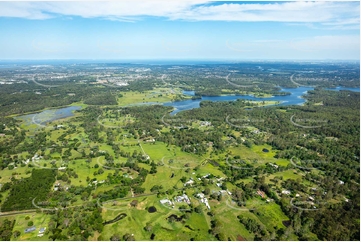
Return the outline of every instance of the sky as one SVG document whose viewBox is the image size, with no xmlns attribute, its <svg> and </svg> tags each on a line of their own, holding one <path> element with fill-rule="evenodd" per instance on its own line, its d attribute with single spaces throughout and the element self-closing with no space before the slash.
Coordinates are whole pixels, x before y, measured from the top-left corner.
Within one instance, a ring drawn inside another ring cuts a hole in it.
<svg viewBox="0 0 361 242">
<path fill-rule="evenodd" d="M 129 0 L 107 1 L 0 1 L 0 60 L 29 59 L 53 59 L 132 60 L 151 59 L 234 60 L 360 60 L 360 5 L 359 1 L 251 1 L 166 0 Z"/>
</svg>

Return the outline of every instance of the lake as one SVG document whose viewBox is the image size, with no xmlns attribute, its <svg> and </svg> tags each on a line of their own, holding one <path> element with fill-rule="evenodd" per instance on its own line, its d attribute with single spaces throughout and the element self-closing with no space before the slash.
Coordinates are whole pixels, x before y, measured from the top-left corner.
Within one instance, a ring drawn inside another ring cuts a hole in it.
<svg viewBox="0 0 361 242">
<path fill-rule="evenodd" d="M 172 102 L 168 102 L 163 104 L 165 106 L 171 106 L 175 108 L 169 115 L 174 115 L 179 112 L 182 111 L 200 107 L 200 101 L 234 101 L 238 99 L 242 99 L 256 101 L 277 101 L 281 102 L 278 105 L 299 105 L 303 104 L 306 100 L 301 96 L 305 94 L 310 90 L 314 90 L 314 87 L 308 87 L 302 86 L 297 88 L 281 88 L 281 90 L 279 91 L 290 92 L 292 95 L 282 96 L 275 96 L 267 98 L 258 98 L 251 95 L 236 95 L 214 96 L 204 96 L 200 99 L 194 100 L 188 100 Z M 331 89 L 326 89 L 329 90 L 335 91 L 344 90 L 348 90 L 358 92 L 360 92 L 360 88 L 352 88 L 339 87 Z M 188 95 L 195 96 L 195 91 L 183 91 L 183 94 Z"/>
<path fill-rule="evenodd" d="M 82 108 L 79 106 L 70 106 L 65 108 L 53 109 L 45 110 L 39 113 L 30 114 L 16 117 L 16 118 L 21 120 L 25 122 L 27 126 L 28 125 L 32 124 L 36 124 L 43 127 L 49 122 L 73 116 L 74 115 L 73 111 L 79 110 Z"/>
</svg>

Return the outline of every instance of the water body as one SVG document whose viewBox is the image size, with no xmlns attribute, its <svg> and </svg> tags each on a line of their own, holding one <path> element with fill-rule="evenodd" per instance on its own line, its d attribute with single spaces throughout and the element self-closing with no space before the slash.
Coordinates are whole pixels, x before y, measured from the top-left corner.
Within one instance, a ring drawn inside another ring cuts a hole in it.
<svg viewBox="0 0 361 242">
<path fill-rule="evenodd" d="M 188 100 L 172 102 L 164 103 L 165 106 L 171 106 L 176 109 L 169 114 L 174 115 L 179 112 L 182 111 L 200 107 L 200 101 L 234 101 L 238 99 L 250 100 L 255 101 L 277 101 L 281 102 L 278 105 L 302 105 L 306 100 L 301 96 L 306 94 L 310 90 L 314 90 L 314 87 L 308 87 L 302 86 L 297 88 L 281 88 L 281 91 L 286 92 L 290 92 L 292 95 L 282 96 L 275 96 L 267 98 L 258 98 L 251 95 L 229 95 L 212 97 L 208 96 L 205 96 L 200 99 L 194 100 Z M 347 90 L 356 92 L 360 92 L 360 88 L 335 87 L 337 88 L 329 88 L 325 90 L 337 91 L 342 90 Z M 193 96 L 195 95 L 195 91 L 183 91 L 183 94 Z"/>
<path fill-rule="evenodd" d="M 26 122 L 26 124 L 32 124 L 32 123 L 36 124 L 40 126 L 44 126 L 49 122 L 73 116 L 74 115 L 73 111 L 78 110 L 82 109 L 81 108 L 80 106 L 70 106 L 68 107 L 56 109 L 45 110 L 39 113 L 31 114 L 20 116 L 17 117 L 17 118 Z"/>
<path fill-rule="evenodd" d="M 354 88 L 352 88 L 339 86 L 335 88 L 325 88 L 325 90 L 338 91 L 342 90 L 346 90 L 356 92 L 360 92 L 360 87 Z"/>
<path fill-rule="evenodd" d="M 195 108 L 200 108 L 200 101 L 234 101 L 238 99 L 250 100 L 255 101 L 278 101 L 281 103 L 277 105 L 301 105 L 306 101 L 301 96 L 305 94 L 310 90 L 314 89 L 311 87 L 299 87 L 297 88 L 281 88 L 281 91 L 288 92 L 292 95 L 282 96 L 276 96 L 265 98 L 254 97 L 253 95 L 238 95 L 212 96 L 213 97 L 208 96 L 204 96 L 200 99 L 194 100 L 188 100 L 172 102 L 164 103 L 165 106 L 171 106 L 175 108 L 175 110 L 171 112 L 171 116 L 181 111 L 188 110 Z M 184 91 L 183 94 L 194 96 L 194 91 Z"/>
</svg>

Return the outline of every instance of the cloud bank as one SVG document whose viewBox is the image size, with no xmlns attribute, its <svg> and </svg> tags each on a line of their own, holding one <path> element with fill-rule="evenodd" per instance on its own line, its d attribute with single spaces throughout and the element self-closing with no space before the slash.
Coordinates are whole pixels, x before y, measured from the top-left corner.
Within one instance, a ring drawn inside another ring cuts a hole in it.
<svg viewBox="0 0 361 242">
<path fill-rule="evenodd" d="M 62 16 L 76 16 L 86 18 L 101 18 L 110 20 L 127 21 L 138 21 L 147 16 L 154 17 L 161 17 L 170 20 L 197 21 L 231 21 L 254 22 L 268 21 L 275 22 L 302 23 L 320 23 L 329 27 L 339 27 L 346 26 L 354 28 L 359 26 L 359 17 L 360 9 L 359 2 L 331 2 L 327 1 L 307 2 L 303 1 L 285 2 L 258 3 L 246 2 L 214 2 L 203 0 L 174 0 L 170 1 L 158 0 L 144 1 L 146 0 L 133 0 L 129 1 L 102 1 L 72 2 L 68 1 L 56 2 L 0 2 L 0 17 L 11 17 L 31 19 L 47 19 Z"/>
</svg>

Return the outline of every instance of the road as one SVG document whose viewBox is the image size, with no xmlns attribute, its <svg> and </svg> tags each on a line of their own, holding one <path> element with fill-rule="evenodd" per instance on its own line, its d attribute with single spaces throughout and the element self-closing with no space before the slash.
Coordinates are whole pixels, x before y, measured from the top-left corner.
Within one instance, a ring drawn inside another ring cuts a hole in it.
<svg viewBox="0 0 361 242">
<path fill-rule="evenodd" d="M 253 87 L 256 85 L 240 85 L 230 82 L 228 79 L 230 75 L 229 73 L 226 77 L 226 81 L 231 85 L 237 87 L 245 88 L 249 87 Z"/>
<path fill-rule="evenodd" d="M 294 73 L 290 78 L 291 82 L 297 86 L 297 87 L 302 86 L 302 85 L 294 81 L 293 79 Z"/>
<path fill-rule="evenodd" d="M 33 82 L 38 85 L 49 88 L 54 87 L 58 87 L 58 85 L 47 85 L 39 83 L 36 81 L 35 80 L 35 74 L 32 79 Z"/>
</svg>

